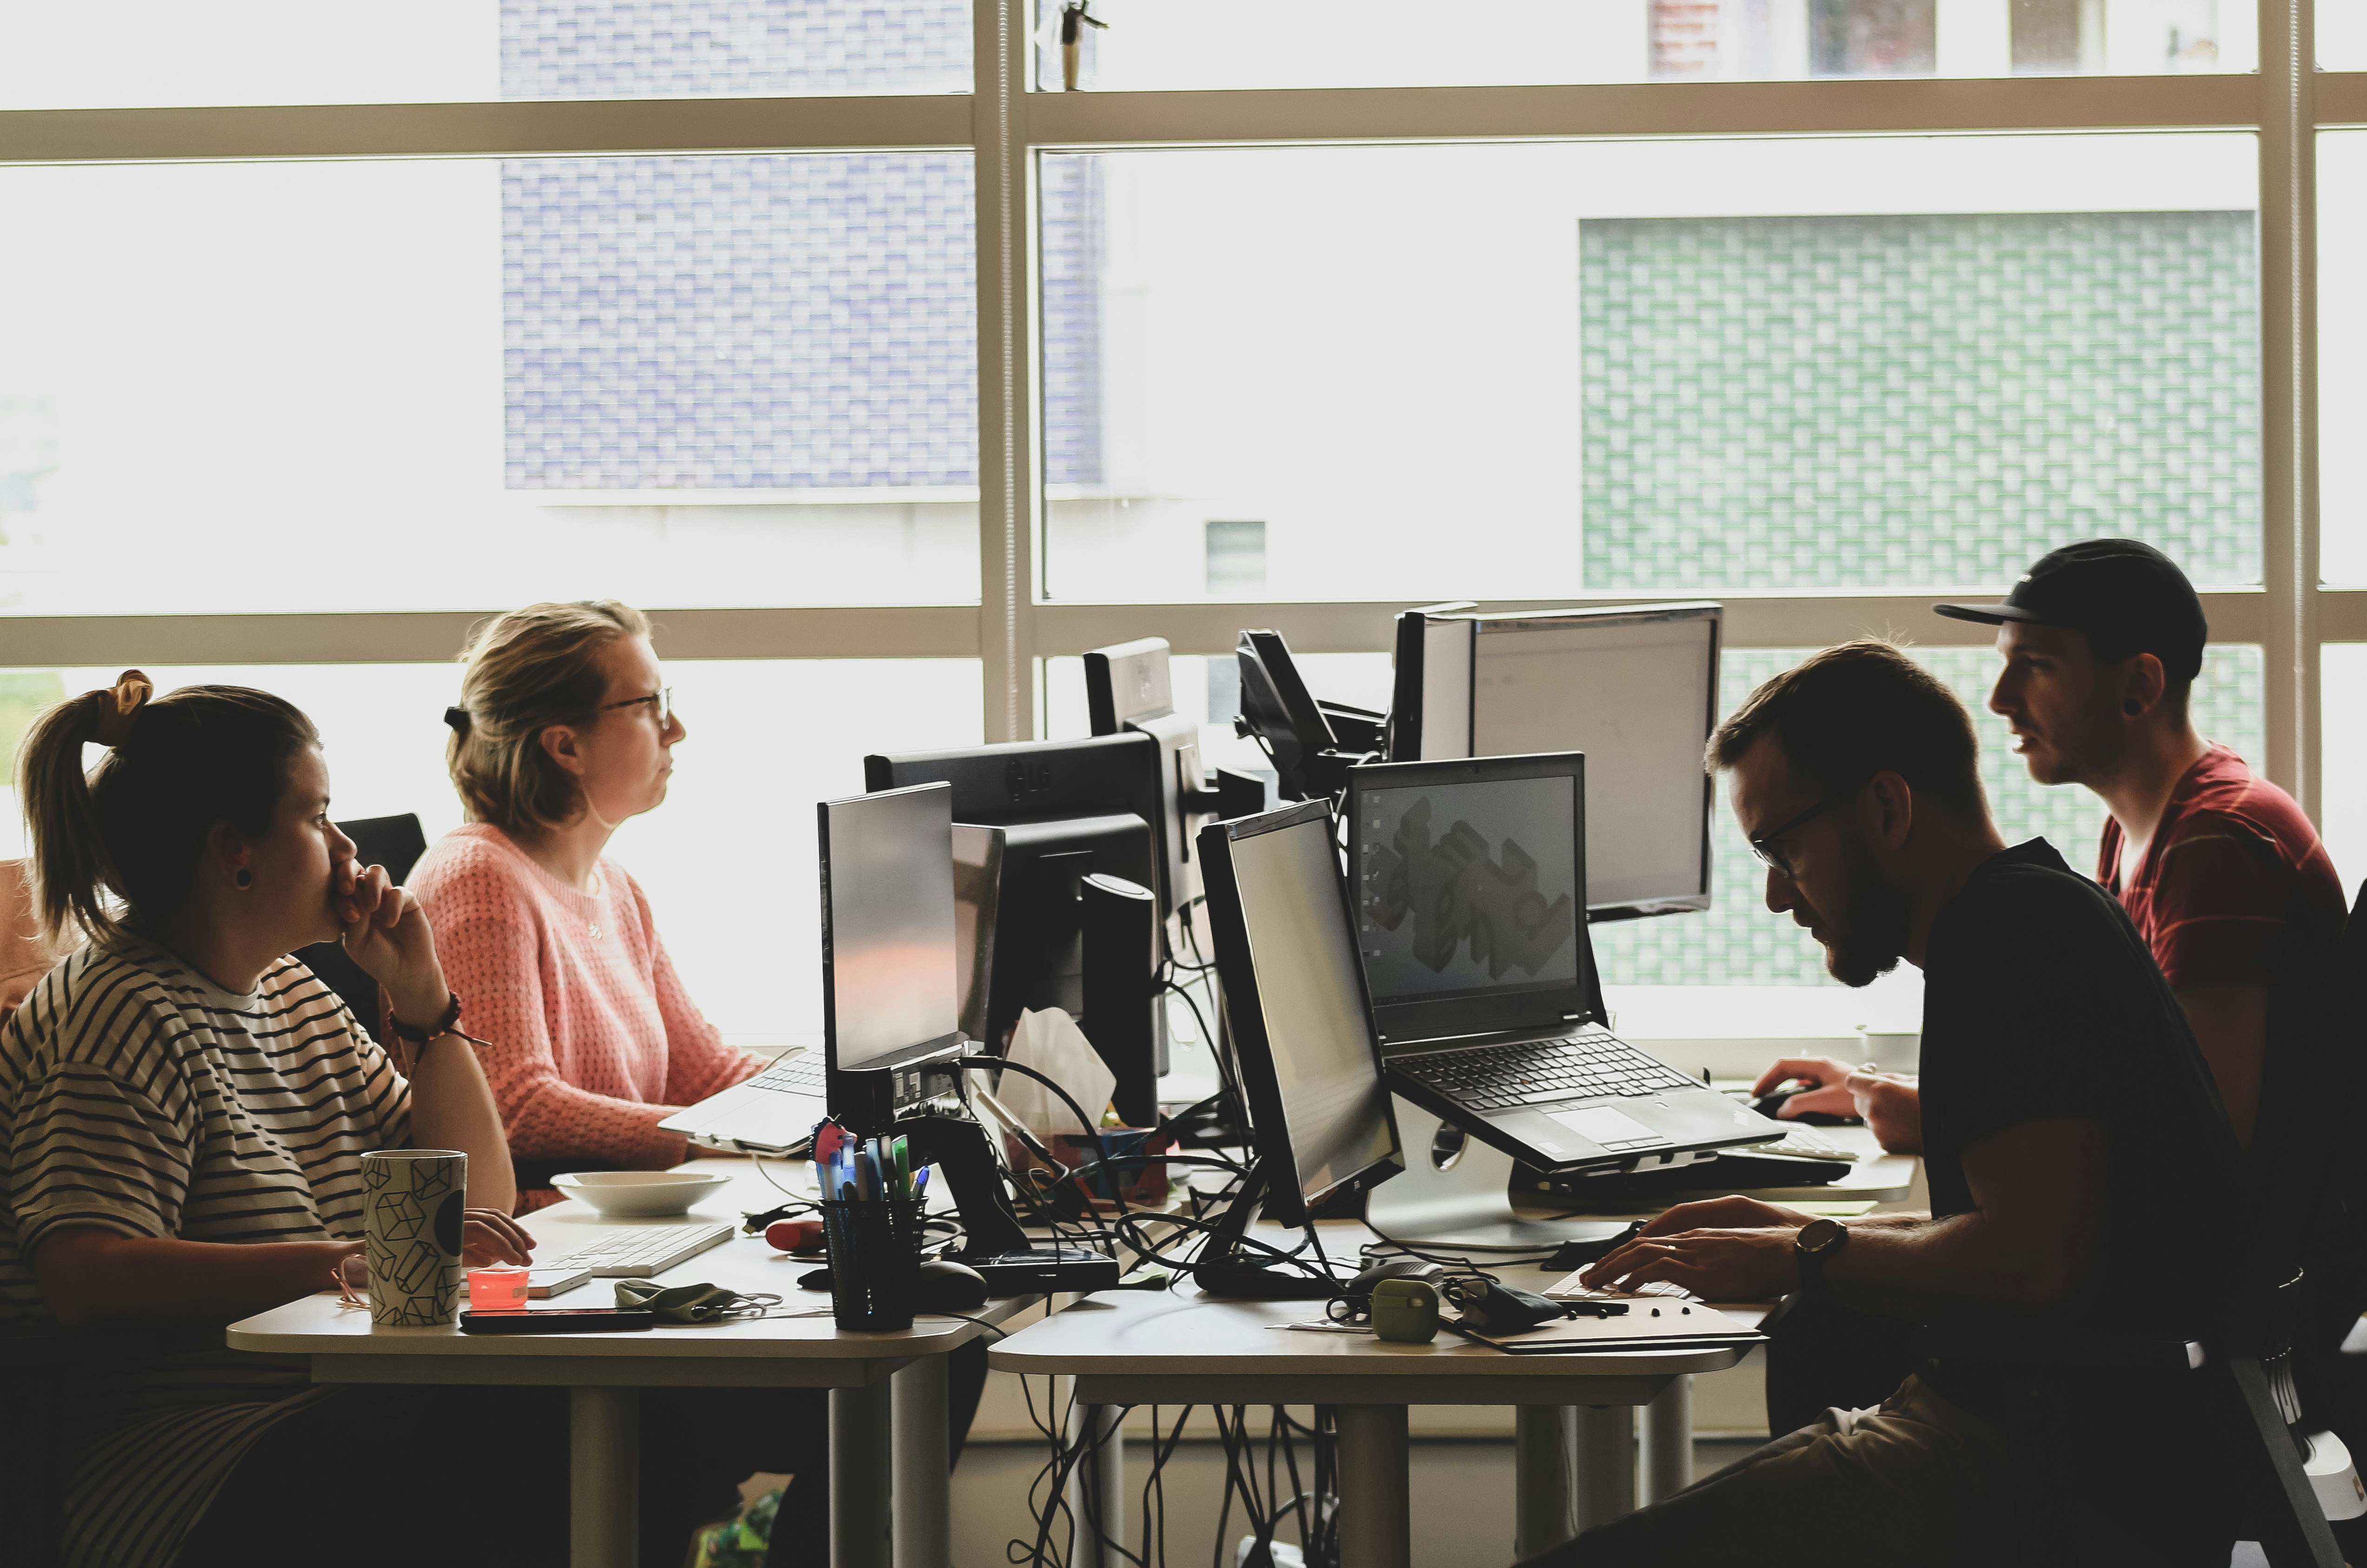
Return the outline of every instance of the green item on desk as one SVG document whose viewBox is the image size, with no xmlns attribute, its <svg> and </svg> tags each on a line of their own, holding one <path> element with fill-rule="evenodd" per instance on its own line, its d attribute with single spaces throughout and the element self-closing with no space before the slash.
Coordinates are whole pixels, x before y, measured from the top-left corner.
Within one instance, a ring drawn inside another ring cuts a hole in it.
<svg viewBox="0 0 2367 1568">
<path fill-rule="evenodd" d="M 1372 1330 L 1376 1338 L 1394 1343 L 1428 1343 L 1436 1338 L 1440 1325 L 1438 1292 L 1426 1280 L 1409 1279 L 1384 1279 L 1374 1285 L 1370 1301 Z"/>
<path fill-rule="evenodd" d="M 780 1305 L 782 1297 L 772 1293 L 744 1295 L 708 1282 L 665 1288 L 650 1280 L 631 1279 L 617 1281 L 614 1293 L 618 1308 L 647 1310 L 664 1322 L 696 1325 L 732 1318 L 763 1317 L 769 1308 Z"/>
</svg>

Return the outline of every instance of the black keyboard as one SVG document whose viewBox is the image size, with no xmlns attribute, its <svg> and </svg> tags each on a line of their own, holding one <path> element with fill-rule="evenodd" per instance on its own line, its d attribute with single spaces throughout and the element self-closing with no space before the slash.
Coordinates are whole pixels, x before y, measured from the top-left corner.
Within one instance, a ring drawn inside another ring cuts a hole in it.
<svg viewBox="0 0 2367 1568">
<path fill-rule="evenodd" d="M 1566 1040 L 1465 1048 L 1399 1058 L 1391 1063 L 1424 1085 L 1476 1110 L 1501 1110 L 1593 1097 L 1641 1097 L 1677 1088 L 1700 1088 L 1700 1084 L 1601 1029 L 1587 1029 Z"/>
</svg>

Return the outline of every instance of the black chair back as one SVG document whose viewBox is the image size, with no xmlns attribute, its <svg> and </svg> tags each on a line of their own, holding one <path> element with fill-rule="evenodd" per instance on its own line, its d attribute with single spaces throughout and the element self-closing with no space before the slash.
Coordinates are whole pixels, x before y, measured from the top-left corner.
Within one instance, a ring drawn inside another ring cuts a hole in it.
<svg viewBox="0 0 2367 1568">
<path fill-rule="evenodd" d="M 355 842 L 360 864 L 384 866 L 391 882 L 402 886 L 426 849 L 424 832 L 415 814 L 339 822 L 338 828 Z M 345 954 L 341 943 L 333 941 L 300 949 L 297 955 L 344 1000 L 364 1028 L 375 1034 L 379 1028 L 380 989 L 371 976 Z"/>
</svg>

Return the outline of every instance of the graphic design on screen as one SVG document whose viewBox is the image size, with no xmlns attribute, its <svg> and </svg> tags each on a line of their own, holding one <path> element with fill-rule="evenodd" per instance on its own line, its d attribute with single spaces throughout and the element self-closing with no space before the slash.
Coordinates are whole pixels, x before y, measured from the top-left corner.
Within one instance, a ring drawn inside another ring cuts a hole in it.
<svg viewBox="0 0 2367 1568">
<path fill-rule="evenodd" d="M 1378 793 L 1370 801 L 1384 818 L 1366 838 L 1361 898 L 1365 954 L 1376 998 L 1569 980 L 1577 974 L 1576 927 L 1580 913 L 1572 882 L 1573 859 L 1567 783 L 1542 782 L 1523 787 L 1458 785 L 1434 790 Z M 1473 824 L 1473 818 L 1510 829 L 1494 838 Z M 1561 795 L 1558 810 L 1547 796 Z"/>
</svg>

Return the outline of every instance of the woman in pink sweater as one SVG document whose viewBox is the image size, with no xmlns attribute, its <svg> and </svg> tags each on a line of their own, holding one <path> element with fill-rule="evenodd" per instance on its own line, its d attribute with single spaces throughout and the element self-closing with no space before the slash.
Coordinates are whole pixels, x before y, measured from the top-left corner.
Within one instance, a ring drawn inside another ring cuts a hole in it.
<svg viewBox="0 0 2367 1568">
<path fill-rule="evenodd" d="M 687 1157 L 686 1140 L 656 1125 L 676 1110 L 753 1075 L 765 1060 L 726 1045 L 681 986 L 640 887 L 603 852 L 618 826 L 665 800 L 674 746 L 687 732 L 671 708 L 644 617 L 632 607 L 605 602 L 534 604 L 489 622 L 467 650 L 462 705 L 449 711 L 448 769 L 470 819 L 431 849 L 412 874 L 408 887 L 425 910 L 455 988 L 468 999 L 472 1028 L 493 1045 L 480 1053 L 520 1172 L 522 1209 L 552 1201 L 548 1175 L 576 1168 L 664 1168 Z"/>
</svg>

